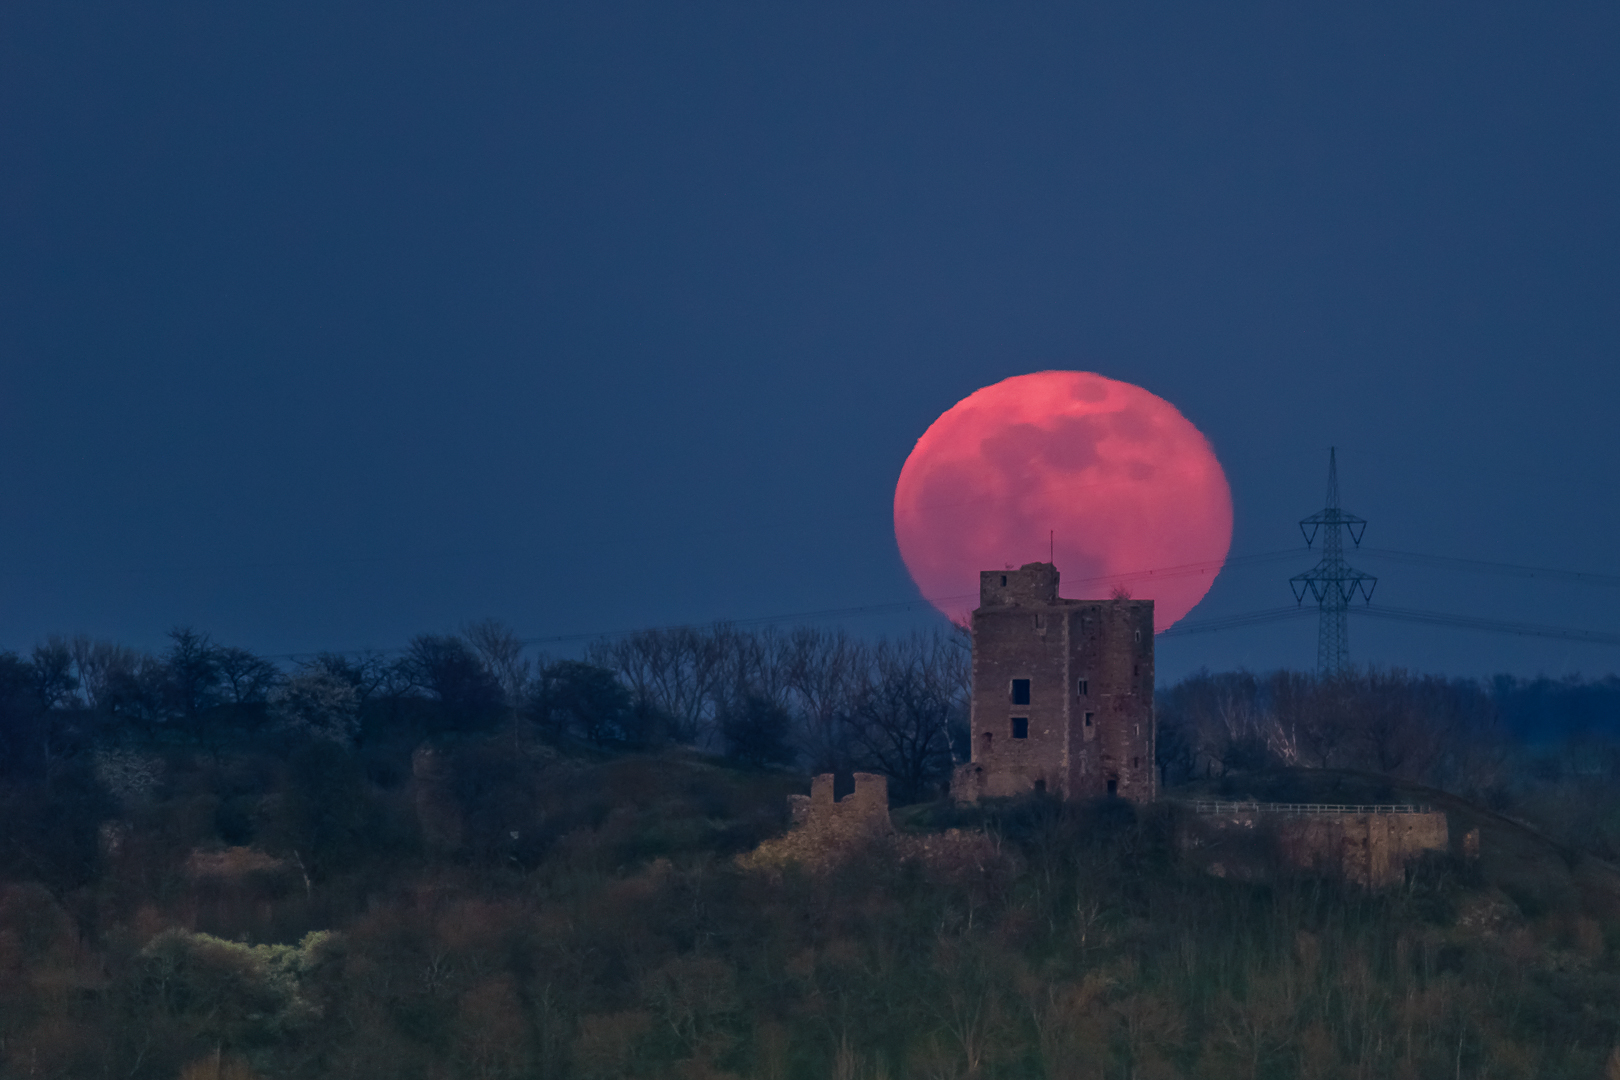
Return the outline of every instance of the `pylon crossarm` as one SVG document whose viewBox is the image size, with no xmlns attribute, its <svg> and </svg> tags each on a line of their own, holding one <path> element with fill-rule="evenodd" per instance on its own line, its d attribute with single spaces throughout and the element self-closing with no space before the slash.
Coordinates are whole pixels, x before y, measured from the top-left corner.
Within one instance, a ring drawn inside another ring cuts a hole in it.
<svg viewBox="0 0 1620 1080">
<path fill-rule="evenodd" d="M 1340 505 L 1335 450 L 1330 449 L 1327 498 L 1324 509 L 1298 522 L 1309 549 L 1319 535 L 1323 541 L 1322 559 L 1317 566 L 1290 579 L 1291 590 L 1301 605 L 1308 590 L 1321 608 L 1318 648 L 1318 669 L 1325 675 L 1336 676 L 1344 670 L 1348 661 L 1347 608 L 1359 589 L 1369 604 L 1377 578 L 1345 565 L 1343 555 L 1341 530 L 1349 530 L 1354 545 L 1359 546 L 1367 524 L 1366 520 L 1342 510 Z"/>
</svg>

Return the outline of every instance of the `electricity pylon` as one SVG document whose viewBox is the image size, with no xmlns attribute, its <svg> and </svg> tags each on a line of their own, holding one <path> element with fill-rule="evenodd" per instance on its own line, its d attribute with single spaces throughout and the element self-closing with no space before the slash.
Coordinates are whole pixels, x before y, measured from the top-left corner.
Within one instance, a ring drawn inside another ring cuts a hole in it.
<svg viewBox="0 0 1620 1080">
<path fill-rule="evenodd" d="M 1300 526 L 1310 549 L 1319 530 L 1323 538 L 1322 559 L 1315 567 L 1290 579 L 1290 584 L 1298 602 L 1302 604 L 1307 592 L 1316 599 L 1320 610 L 1318 669 L 1322 676 L 1337 677 L 1348 662 L 1348 606 L 1359 590 L 1369 605 L 1377 578 L 1350 567 L 1344 561 L 1341 530 L 1349 531 L 1354 546 L 1358 547 L 1367 524 L 1365 520 L 1340 509 L 1336 465 L 1336 448 L 1331 448 L 1326 506 L 1323 510 L 1301 521 Z"/>
</svg>

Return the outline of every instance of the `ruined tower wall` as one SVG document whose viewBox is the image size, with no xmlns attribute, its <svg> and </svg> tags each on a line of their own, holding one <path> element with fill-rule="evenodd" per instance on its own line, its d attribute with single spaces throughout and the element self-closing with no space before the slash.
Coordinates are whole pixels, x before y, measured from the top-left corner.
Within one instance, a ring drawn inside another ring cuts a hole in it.
<svg viewBox="0 0 1620 1080">
<path fill-rule="evenodd" d="M 1136 802 L 1151 802 L 1158 794 L 1154 761 L 1154 669 L 1152 600 L 1077 601 L 1070 614 L 1071 660 L 1070 691 L 1074 738 L 1068 791 L 1076 798 L 1094 798 L 1112 793 Z"/>
<path fill-rule="evenodd" d="M 1153 605 L 1151 600 L 1068 600 L 1058 597 L 1058 573 L 1053 565 L 1037 563 L 1015 570 L 981 573 L 981 605 L 973 613 L 972 761 L 958 768 L 951 787 L 959 800 L 1006 796 L 1042 789 L 1073 799 L 1116 795 L 1145 803 L 1155 797 L 1153 698 Z"/>
<path fill-rule="evenodd" d="M 1066 688 L 1068 671 L 1066 612 L 1048 603 L 975 612 L 973 620 L 973 694 L 970 725 L 973 733 L 972 762 L 983 770 L 979 794 L 990 797 L 1010 796 L 1042 787 L 1055 793 L 1065 790 L 1070 738 Z M 1014 701 L 1015 681 L 1028 681 L 1027 702 Z M 1015 731 L 1015 717 L 1028 721 Z"/>
</svg>

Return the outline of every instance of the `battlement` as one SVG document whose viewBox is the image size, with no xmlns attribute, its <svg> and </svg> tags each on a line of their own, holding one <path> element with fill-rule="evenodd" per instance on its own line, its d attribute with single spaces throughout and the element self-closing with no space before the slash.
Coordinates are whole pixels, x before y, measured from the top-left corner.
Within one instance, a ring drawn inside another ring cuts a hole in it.
<svg viewBox="0 0 1620 1080">
<path fill-rule="evenodd" d="M 879 774 L 854 773 L 855 791 L 841 800 L 835 798 L 833 773 L 817 775 L 812 779 L 810 795 L 793 795 L 789 797 L 790 812 L 793 823 L 808 831 L 849 836 L 859 834 L 883 834 L 893 831 L 888 809 L 887 778 Z"/>
<path fill-rule="evenodd" d="M 981 571 L 981 607 L 1048 605 L 1058 603 L 1059 573 L 1053 563 L 1029 563 L 1016 570 Z"/>
</svg>

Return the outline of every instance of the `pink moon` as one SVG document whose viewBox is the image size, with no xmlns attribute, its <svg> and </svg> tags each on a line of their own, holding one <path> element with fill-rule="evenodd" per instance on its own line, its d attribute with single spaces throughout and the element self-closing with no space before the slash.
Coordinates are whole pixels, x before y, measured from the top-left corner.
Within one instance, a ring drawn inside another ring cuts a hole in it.
<svg viewBox="0 0 1620 1080">
<path fill-rule="evenodd" d="M 1230 486 L 1208 439 L 1169 402 L 1137 386 L 1090 372 L 1046 371 L 1013 377 L 976 391 L 940 416 L 921 436 L 902 469 L 894 496 L 894 526 L 902 558 L 923 596 L 948 617 L 959 620 L 977 605 L 978 572 L 1054 560 L 1061 574 L 1060 594 L 1075 598 L 1107 597 L 1118 589 L 1155 601 L 1155 628 L 1161 632 L 1185 616 L 1206 594 L 1229 552 L 1233 520 Z"/>
</svg>

